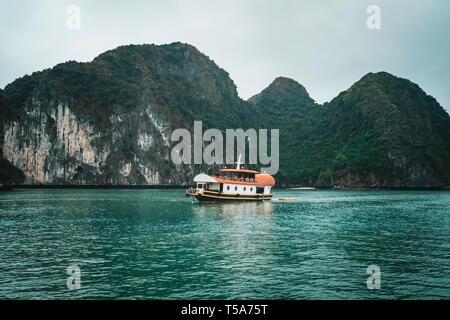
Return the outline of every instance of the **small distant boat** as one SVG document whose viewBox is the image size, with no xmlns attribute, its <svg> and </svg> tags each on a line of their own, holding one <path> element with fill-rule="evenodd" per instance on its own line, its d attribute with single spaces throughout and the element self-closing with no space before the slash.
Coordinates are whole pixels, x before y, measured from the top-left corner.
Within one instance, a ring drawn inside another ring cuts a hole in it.
<svg viewBox="0 0 450 320">
<path fill-rule="evenodd" d="M 211 176 L 202 173 L 194 177 L 195 186 L 186 190 L 186 197 L 194 197 L 201 202 L 225 202 L 248 201 L 257 201 L 270 200 L 274 197 L 270 190 L 275 184 L 275 180 L 271 175 L 252 170 L 242 169 L 240 164 L 241 158 L 240 156 L 237 165 L 235 169 L 221 169 L 219 176 Z"/>
</svg>

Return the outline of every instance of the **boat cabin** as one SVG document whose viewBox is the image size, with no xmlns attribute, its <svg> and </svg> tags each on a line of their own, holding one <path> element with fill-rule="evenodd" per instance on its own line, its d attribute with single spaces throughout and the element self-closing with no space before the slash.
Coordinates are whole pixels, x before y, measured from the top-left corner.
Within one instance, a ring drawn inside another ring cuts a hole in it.
<svg viewBox="0 0 450 320">
<path fill-rule="evenodd" d="M 211 176 L 201 173 L 194 178 L 195 186 L 186 191 L 186 196 L 194 196 L 200 201 L 259 201 L 272 199 L 271 188 L 275 185 L 275 181 L 273 177 L 267 174 L 256 171 L 244 169 L 240 168 L 241 156 L 240 156 L 236 169 L 222 169 L 217 176 Z"/>
<path fill-rule="evenodd" d="M 200 195 L 204 191 L 213 191 L 225 194 L 252 195 L 265 194 L 270 194 L 271 188 L 274 184 L 274 179 L 270 176 L 265 174 L 261 174 L 257 171 L 242 169 L 222 169 L 218 176 L 211 176 L 204 174 L 200 174 L 195 177 L 194 181 L 196 184 L 192 191 Z"/>
<path fill-rule="evenodd" d="M 260 172 L 250 170 L 240 169 L 221 169 L 218 177 L 219 179 L 232 181 L 251 182 L 256 182 L 256 178 L 254 177 Z"/>
</svg>

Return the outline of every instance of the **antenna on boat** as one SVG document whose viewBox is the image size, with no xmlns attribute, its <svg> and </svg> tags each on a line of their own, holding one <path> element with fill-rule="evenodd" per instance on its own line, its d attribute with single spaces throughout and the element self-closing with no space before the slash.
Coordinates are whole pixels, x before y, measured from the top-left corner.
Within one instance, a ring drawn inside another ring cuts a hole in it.
<svg viewBox="0 0 450 320">
<path fill-rule="evenodd" d="M 242 154 L 240 154 L 238 159 L 237 166 L 238 171 L 240 168 L 241 162 L 241 158 Z"/>
</svg>

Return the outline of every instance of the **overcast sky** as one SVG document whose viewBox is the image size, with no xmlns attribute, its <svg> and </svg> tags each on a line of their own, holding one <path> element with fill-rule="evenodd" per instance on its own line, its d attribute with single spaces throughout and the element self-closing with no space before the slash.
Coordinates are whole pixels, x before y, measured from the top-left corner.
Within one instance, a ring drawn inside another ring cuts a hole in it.
<svg viewBox="0 0 450 320">
<path fill-rule="evenodd" d="M 89 61 L 101 53 L 120 45 L 148 43 L 163 44 L 178 41 L 192 44 L 226 70 L 237 85 L 240 97 L 246 99 L 266 88 L 277 76 L 291 77 L 304 85 L 314 100 L 320 103 L 330 100 L 369 72 L 385 71 L 412 80 L 437 99 L 444 108 L 450 111 L 450 39 L 450 1 L 382 0 L 327 1 L 295 0 L 290 1 L 234 0 L 219 1 L 211 0 L 149 0 L 145 1 L 57 0 L 0 0 L 0 87 L 4 87 L 18 77 L 70 60 Z M 381 11 L 381 30 L 368 30 L 366 23 L 370 15 L 366 13 L 368 5 L 377 5 Z M 75 31 L 67 27 L 68 5 L 77 5 L 81 11 L 81 28 Z"/>
</svg>

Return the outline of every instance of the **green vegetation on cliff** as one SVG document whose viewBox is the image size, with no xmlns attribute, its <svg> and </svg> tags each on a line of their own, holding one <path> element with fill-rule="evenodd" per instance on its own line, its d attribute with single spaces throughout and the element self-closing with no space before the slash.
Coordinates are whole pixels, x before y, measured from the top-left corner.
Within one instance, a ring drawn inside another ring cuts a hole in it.
<svg viewBox="0 0 450 320">
<path fill-rule="evenodd" d="M 431 97 L 427 95 L 415 84 L 407 80 L 396 77 L 385 72 L 375 73 L 370 73 L 330 102 L 323 105 L 314 105 L 299 85 L 297 92 L 289 91 L 282 88 L 277 90 L 277 80 L 257 97 L 249 99 L 264 111 L 271 109 L 284 116 L 274 116 L 270 121 L 281 128 L 285 128 L 281 136 L 281 168 L 278 181 L 287 185 L 299 185 L 363 187 L 430 187 L 450 184 L 450 118 L 443 108 Z"/>
<path fill-rule="evenodd" d="M 84 184 L 120 184 L 187 183 L 198 168 L 180 168 L 173 165 L 169 160 L 170 147 L 167 142 L 169 131 L 178 128 L 192 128 L 194 120 L 202 120 L 205 127 L 224 128 L 280 128 L 280 170 L 276 177 L 278 186 L 411 187 L 436 187 L 450 184 L 450 118 L 442 107 L 415 84 L 384 72 L 368 74 L 330 102 L 320 105 L 313 101 L 303 86 L 291 79 L 279 77 L 267 88 L 247 101 L 241 100 L 229 75 L 206 56 L 190 45 L 179 43 L 166 45 L 129 45 L 105 52 L 89 63 L 67 62 L 16 80 L 0 92 L 0 150 L 8 143 L 8 159 L 0 158 L 0 182 L 23 182 L 24 176 L 38 179 L 39 183 Z M 21 152 L 26 145 L 28 152 Z M 5 131 L 10 135 L 5 140 Z"/>
</svg>

